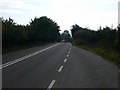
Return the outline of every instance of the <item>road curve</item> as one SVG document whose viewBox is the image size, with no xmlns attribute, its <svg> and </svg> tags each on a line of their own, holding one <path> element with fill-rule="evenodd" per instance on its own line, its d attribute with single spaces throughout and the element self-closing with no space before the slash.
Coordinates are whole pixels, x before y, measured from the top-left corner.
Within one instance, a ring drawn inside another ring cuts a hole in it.
<svg viewBox="0 0 120 90">
<path fill-rule="evenodd" d="M 43 50 L 43 51 L 36 54 L 30 57 L 18 62 L 4 68 L 2 68 L 2 87 L 5 88 L 117 88 L 118 86 L 118 67 L 110 62 L 94 54 L 80 48 L 75 47 L 73 46 L 69 43 L 60 43 L 56 45 L 55 46 L 56 42 L 55 44 L 51 44 L 47 45 L 19 51 L 16 52 L 3 55 L 3 64 L 5 64 L 11 61 L 24 56 L 26 55 L 30 55 L 32 53 Z M 52 47 L 50 48 L 47 47 Z"/>
</svg>

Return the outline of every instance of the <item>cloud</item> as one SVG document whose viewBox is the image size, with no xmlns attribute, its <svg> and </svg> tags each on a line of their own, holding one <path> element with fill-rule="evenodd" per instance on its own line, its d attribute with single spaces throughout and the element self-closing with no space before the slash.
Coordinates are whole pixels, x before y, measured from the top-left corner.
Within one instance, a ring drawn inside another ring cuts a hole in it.
<svg viewBox="0 0 120 90">
<path fill-rule="evenodd" d="M 42 16 L 46 16 L 52 19 L 58 23 L 58 25 L 60 25 L 62 30 L 66 29 L 70 29 L 70 26 L 76 23 L 77 24 L 83 27 L 87 27 L 87 26 L 92 29 L 92 28 L 95 29 L 99 27 L 100 25 L 102 26 L 109 25 L 114 24 L 112 25 L 117 25 L 117 14 L 118 10 L 117 4 L 119 0 L 82 0 L 0 0 L 0 7 L 2 7 L 2 9 L 0 11 L 4 13 L 3 15 L 4 17 L 8 17 L 9 15 L 18 22 L 22 24 L 24 23 L 28 23 L 30 19 L 35 17 L 35 16 L 39 17 Z M 10 13 L 14 13 L 13 14 L 9 14 Z M 9 13 L 7 14 L 5 13 Z M 23 14 L 20 14 L 21 13 Z M 16 15 L 17 14 L 19 15 Z"/>
<path fill-rule="evenodd" d="M 23 2 L 25 1 L 19 0 L 1 0 L 0 6 L 9 7 L 9 8 L 13 8 L 26 9 L 33 9 L 33 6 L 30 4 Z"/>
<path fill-rule="evenodd" d="M 54 4 L 51 10 L 51 15 L 49 14 L 52 18 L 58 22 L 58 24 L 60 23 L 62 27 L 61 29 L 69 28 L 70 26 L 71 25 L 76 23 L 83 27 L 86 27 L 87 26 L 94 29 L 97 29 L 100 25 L 103 26 L 109 25 L 110 26 L 112 24 L 116 25 L 117 23 L 117 6 L 118 0 L 102 0 L 98 1 L 94 0 L 68 0 L 70 1 L 66 0 L 49 0 L 54 2 Z"/>
<path fill-rule="evenodd" d="M 15 9 L 0 9 L 0 12 L 4 13 L 17 14 L 21 14 L 22 12 Z"/>
<path fill-rule="evenodd" d="M 26 4 L 24 0 L 2 0 L 0 1 L 0 5 L 1 9 L 0 12 L 7 13 L 11 13 L 15 14 L 16 13 L 17 14 L 22 12 L 22 10 L 32 10 L 33 8 L 33 6 L 31 4 L 27 3 Z"/>
</svg>

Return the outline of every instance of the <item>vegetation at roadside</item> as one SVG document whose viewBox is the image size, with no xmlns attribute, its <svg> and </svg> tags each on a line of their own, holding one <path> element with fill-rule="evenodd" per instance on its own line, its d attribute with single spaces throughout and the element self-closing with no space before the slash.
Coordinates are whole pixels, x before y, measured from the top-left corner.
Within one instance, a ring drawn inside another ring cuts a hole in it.
<svg viewBox="0 0 120 90">
<path fill-rule="evenodd" d="M 9 52 L 17 50 L 24 48 L 30 47 L 36 45 L 40 45 L 51 42 L 59 42 L 61 39 L 60 32 L 59 34 L 60 29 L 57 23 L 51 19 L 46 17 L 47 16 L 45 16 L 38 18 L 34 18 L 34 20 L 31 20 L 30 24 L 25 26 L 26 25 L 18 25 L 18 24 L 14 22 L 14 20 L 10 18 L 5 20 L 2 18 L 1 17 L 2 21 L 2 49 L 3 53 L 5 52 Z"/>
<path fill-rule="evenodd" d="M 71 30 L 72 38 L 68 30 L 66 30 L 60 35 L 59 30 L 60 32 L 60 28 L 56 22 L 51 19 L 46 17 L 47 16 L 44 16 L 39 18 L 34 18 L 34 20 L 30 20 L 32 21 L 27 25 L 18 25 L 18 24 L 14 22 L 14 20 L 10 18 L 5 20 L 2 18 L 0 18 L 2 21 L 2 53 L 6 53 L 19 50 L 28 48 L 39 45 L 42 45 L 53 42 L 58 42 L 62 40 L 64 42 L 71 42 L 72 40 L 72 44 L 81 48 L 83 48 L 101 56 L 111 61 L 112 62 L 120 65 L 120 27 L 118 27 L 118 30 L 116 29 L 111 28 L 107 26 L 103 28 L 101 27 L 100 26 L 99 30 L 92 30 L 87 28 L 83 28 L 76 24 L 72 26 Z"/>
<path fill-rule="evenodd" d="M 100 27 L 100 29 L 96 31 L 88 29 L 89 28 L 83 28 L 76 24 L 74 25 L 73 25 L 71 30 L 73 38 L 73 40 L 72 44 L 78 47 L 83 48 L 92 52 L 101 56 L 106 59 L 110 60 L 112 62 L 120 65 L 120 32 L 119 34 L 120 30 L 119 27 L 117 31 L 117 29 L 113 29 L 109 27 L 106 26 L 105 28 Z"/>
</svg>

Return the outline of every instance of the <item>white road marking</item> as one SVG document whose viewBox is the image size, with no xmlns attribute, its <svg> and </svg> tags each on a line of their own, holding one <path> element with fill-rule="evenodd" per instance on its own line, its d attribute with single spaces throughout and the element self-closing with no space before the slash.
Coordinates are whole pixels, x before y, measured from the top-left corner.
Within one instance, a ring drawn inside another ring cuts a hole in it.
<svg viewBox="0 0 120 90">
<path fill-rule="evenodd" d="M 61 71 L 63 67 L 64 66 L 61 66 L 58 71 L 58 72 L 62 72 Z"/>
<path fill-rule="evenodd" d="M 52 81 L 48 87 L 48 89 L 46 90 L 51 90 L 51 89 L 56 81 L 57 80 L 52 80 Z"/>
<path fill-rule="evenodd" d="M 71 52 L 71 48 L 70 47 L 69 52 Z"/>
<path fill-rule="evenodd" d="M 69 57 L 69 55 L 66 56 Z"/>
<path fill-rule="evenodd" d="M 68 50 L 71 51 L 71 48 Z"/>
<path fill-rule="evenodd" d="M 68 60 L 66 59 L 63 61 L 66 62 Z"/>
<path fill-rule="evenodd" d="M 70 52 L 67 53 L 70 54 Z"/>
<path fill-rule="evenodd" d="M 42 50 L 37 51 L 28 55 L 26 55 L 22 57 L 11 61 L 4 64 L 0 65 L 0 69 L 4 68 L 11 65 L 26 59 L 38 54 L 49 49 L 54 47 L 60 44 L 60 43 L 53 45 L 49 47 Z"/>
<path fill-rule="evenodd" d="M 71 53 L 72 46 L 71 42 L 70 44 L 70 48 L 69 50 Z"/>
</svg>

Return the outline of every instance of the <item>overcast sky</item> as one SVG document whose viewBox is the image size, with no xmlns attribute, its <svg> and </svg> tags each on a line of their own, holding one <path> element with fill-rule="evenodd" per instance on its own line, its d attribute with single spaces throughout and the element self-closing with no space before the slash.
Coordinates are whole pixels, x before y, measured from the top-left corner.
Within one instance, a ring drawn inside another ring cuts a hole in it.
<svg viewBox="0 0 120 90">
<path fill-rule="evenodd" d="M 61 30 L 70 30 L 71 26 L 75 24 L 77 24 L 81 26 L 82 27 L 88 27 L 91 29 L 98 29 L 100 25 L 103 27 L 107 25 L 107 26 L 111 26 L 113 24 L 114 27 L 116 27 L 118 22 L 118 1 L 120 0 L 0 0 L 0 17 L 2 17 L 5 19 L 11 17 L 16 23 L 24 25 L 29 24 L 30 21 L 36 17 L 47 16 L 47 17 L 52 19 L 57 22 L 60 27 Z"/>
</svg>

